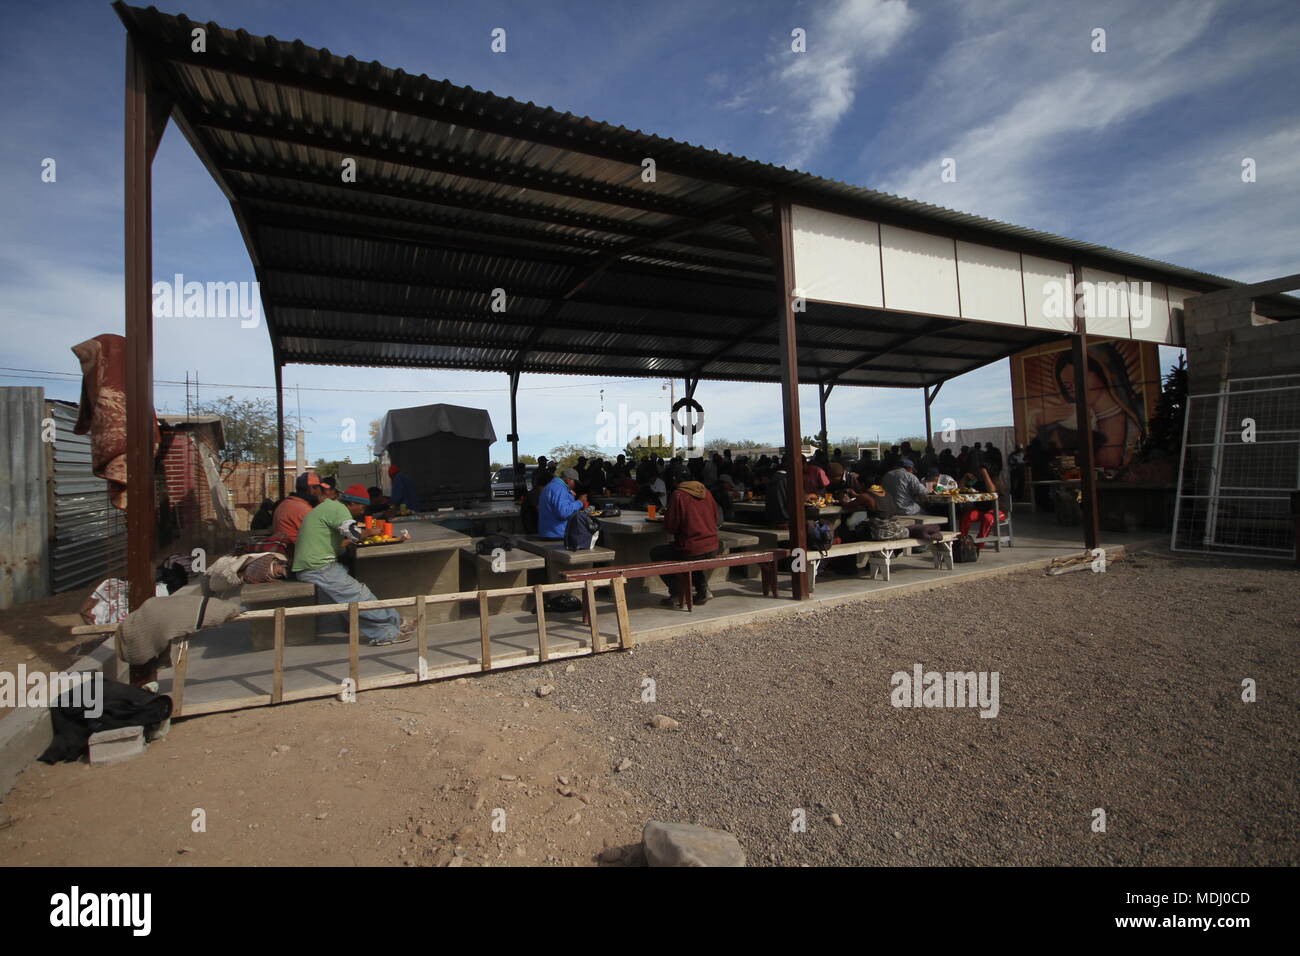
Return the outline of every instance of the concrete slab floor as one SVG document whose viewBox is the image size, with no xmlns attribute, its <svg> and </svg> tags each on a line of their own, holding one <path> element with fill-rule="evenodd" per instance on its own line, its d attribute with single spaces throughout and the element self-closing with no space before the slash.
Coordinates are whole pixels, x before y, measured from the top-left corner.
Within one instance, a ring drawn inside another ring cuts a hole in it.
<svg viewBox="0 0 1300 956">
<path fill-rule="evenodd" d="M 660 594 L 629 594 L 629 616 L 636 643 L 741 624 L 755 617 L 794 613 L 897 591 L 948 585 L 1013 570 L 1044 565 L 1053 558 L 1081 552 L 1081 529 L 1057 526 L 1052 515 L 1016 514 L 1014 546 L 995 552 L 987 546 L 975 564 L 956 564 L 952 571 L 935 569 L 929 553 L 896 557 L 891 582 L 828 573 L 819 580 L 813 598 L 806 602 L 791 602 L 789 576 L 783 576 L 781 598 L 763 597 L 759 582 L 734 579 L 712 585 L 714 598 L 691 613 L 660 605 Z M 271 694 L 274 652 L 251 650 L 249 624 L 235 624 L 202 632 L 191 641 L 184 709 Z M 323 696 L 337 693 L 350 668 L 346 638 L 341 637 L 285 648 L 285 693 L 318 691 Z M 476 612 L 464 619 L 428 625 L 427 665 L 430 676 L 476 672 L 480 651 L 480 635 Z M 537 661 L 538 644 L 535 615 L 525 612 L 492 614 L 490 635 L 493 663 Z M 417 643 L 374 648 L 362 645 L 359 652 L 362 682 L 417 673 Z M 590 633 L 579 612 L 563 614 L 547 613 L 548 644 L 552 655 L 570 656 L 589 652 Z M 598 601 L 598 627 L 607 646 L 617 645 L 618 635 L 612 600 L 603 588 Z M 1152 542 L 1152 532 L 1103 535 L 1103 547 Z M 171 671 L 160 674 L 161 691 L 171 693 Z"/>
</svg>

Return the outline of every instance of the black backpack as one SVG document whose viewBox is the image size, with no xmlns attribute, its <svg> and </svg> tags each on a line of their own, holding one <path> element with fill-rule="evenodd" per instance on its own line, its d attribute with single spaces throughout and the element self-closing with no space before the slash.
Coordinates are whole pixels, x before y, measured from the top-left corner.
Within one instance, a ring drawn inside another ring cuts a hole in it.
<svg viewBox="0 0 1300 956">
<path fill-rule="evenodd" d="M 480 555 L 490 555 L 498 548 L 507 551 L 512 550 L 517 546 L 513 536 L 497 533 L 486 536 L 475 544 L 475 552 Z"/>
<path fill-rule="evenodd" d="M 959 563 L 972 563 L 978 560 L 979 550 L 970 534 L 962 534 L 953 541 L 953 561 Z"/>
<path fill-rule="evenodd" d="M 565 528 L 564 545 L 565 549 L 569 551 L 587 550 L 595 547 L 599 534 L 600 522 L 585 511 L 577 511 L 569 518 Z"/>
</svg>

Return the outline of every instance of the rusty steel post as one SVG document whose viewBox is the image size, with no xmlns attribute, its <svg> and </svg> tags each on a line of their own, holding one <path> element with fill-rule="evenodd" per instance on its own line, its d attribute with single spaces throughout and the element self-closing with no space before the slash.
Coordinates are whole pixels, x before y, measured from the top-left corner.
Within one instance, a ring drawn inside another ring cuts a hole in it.
<svg viewBox="0 0 1300 956">
<path fill-rule="evenodd" d="M 786 464 L 789 481 L 790 546 L 805 557 L 804 570 L 793 574 L 793 597 L 798 600 L 810 597 L 806 569 L 807 539 L 804 504 L 804 482 L 799 401 L 799 372 L 796 323 L 793 297 L 794 285 L 793 237 L 791 207 L 788 202 L 780 200 L 774 203 L 777 223 L 776 238 L 779 254 L 776 259 L 777 287 L 779 297 L 778 328 Z"/>
</svg>

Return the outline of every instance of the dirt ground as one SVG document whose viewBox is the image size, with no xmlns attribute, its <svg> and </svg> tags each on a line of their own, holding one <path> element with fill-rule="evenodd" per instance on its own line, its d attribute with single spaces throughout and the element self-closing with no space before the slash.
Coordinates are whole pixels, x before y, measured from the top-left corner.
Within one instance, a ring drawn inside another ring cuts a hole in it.
<svg viewBox="0 0 1300 956">
<path fill-rule="evenodd" d="M 0 808 L 0 860 L 8 864 L 231 865 L 591 865 L 607 847 L 631 847 L 648 819 L 703 823 L 736 833 L 754 865 L 956 864 L 1293 865 L 1300 863 L 1296 682 L 1300 643 L 1300 572 L 1279 565 L 1231 564 L 1144 551 L 1111 565 L 1107 574 L 1023 572 L 804 614 L 764 625 L 641 645 L 633 651 L 434 684 L 362 693 L 355 705 L 322 700 L 181 721 L 142 758 L 107 768 L 70 764 L 29 769 Z M 985 720 L 973 709 L 891 707 L 891 675 L 919 663 L 927 670 L 998 671 L 1000 714 Z M 1243 703 L 1241 681 L 1254 679 L 1259 699 Z M 679 722 L 667 730 L 646 725 L 658 713 Z M 1096 808 L 1106 810 L 1106 832 L 1093 832 Z M 206 832 L 192 829 L 197 809 L 205 811 Z M 555 689 L 539 699 L 539 682 Z"/>
</svg>

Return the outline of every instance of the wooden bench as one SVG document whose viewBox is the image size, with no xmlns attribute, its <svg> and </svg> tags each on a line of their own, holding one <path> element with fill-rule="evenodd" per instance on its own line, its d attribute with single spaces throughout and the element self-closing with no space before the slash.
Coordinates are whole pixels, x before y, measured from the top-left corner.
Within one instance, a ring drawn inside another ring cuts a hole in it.
<svg viewBox="0 0 1300 956">
<path fill-rule="evenodd" d="M 284 580 L 257 584 L 246 584 L 240 590 L 240 601 L 245 610 L 273 609 L 277 607 L 310 606 L 317 603 L 315 586 L 306 582 Z M 288 620 L 285 630 L 285 645 L 302 645 L 314 642 L 317 636 L 316 619 L 311 617 L 295 617 Z M 268 650 L 274 648 L 274 626 L 271 620 L 257 620 L 250 622 L 252 650 Z"/>
<path fill-rule="evenodd" d="M 942 531 L 942 539 L 931 543 L 934 559 L 934 568 L 939 569 L 953 570 L 953 542 L 960 537 L 960 531 Z"/>
<path fill-rule="evenodd" d="M 833 544 L 825 553 L 814 549 L 809 550 L 809 562 L 811 567 L 810 588 L 815 591 L 816 574 L 821 561 L 839 557 L 854 556 L 858 558 L 856 565 L 859 570 L 865 566 L 869 567 L 872 579 L 879 579 L 883 572 L 883 579 L 888 582 L 891 578 L 891 563 L 897 552 L 910 549 L 917 539 L 905 538 L 888 541 L 876 541 L 868 540 Z"/>
<path fill-rule="evenodd" d="M 526 585 L 528 572 L 534 569 L 544 568 L 547 562 L 544 556 L 520 548 L 505 550 L 499 557 L 492 554 L 479 554 L 474 548 L 482 538 L 475 538 L 472 544 L 461 548 L 461 577 L 463 589 L 467 583 L 479 590 L 489 592 L 506 588 L 515 589 Z M 493 597 L 488 595 L 488 611 L 493 614 L 525 610 L 526 596 L 522 594 Z"/>
<path fill-rule="evenodd" d="M 561 580 L 562 569 L 612 563 L 616 558 L 615 553 L 612 549 L 597 547 L 575 551 L 569 551 L 565 549 L 563 540 L 541 538 L 537 536 L 523 536 L 515 538 L 520 548 L 544 558 L 546 562 L 547 578 L 549 583 L 556 583 Z"/>
<path fill-rule="evenodd" d="M 755 565 L 761 569 L 764 596 L 778 597 L 777 563 L 789 557 L 789 551 L 785 549 L 773 549 L 691 560 L 651 562 L 588 570 L 561 572 L 564 581 L 573 582 L 604 578 L 614 574 L 621 578 L 632 579 L 656 576 L 678 576 L 678 582 L 677 608 L 685 605 L 687 611 L 693 610 L 693 589 L 691 585 L 691 574 L 696 571 L 709 571 L 715 568 L 725 568 Z"/>
</svg>

